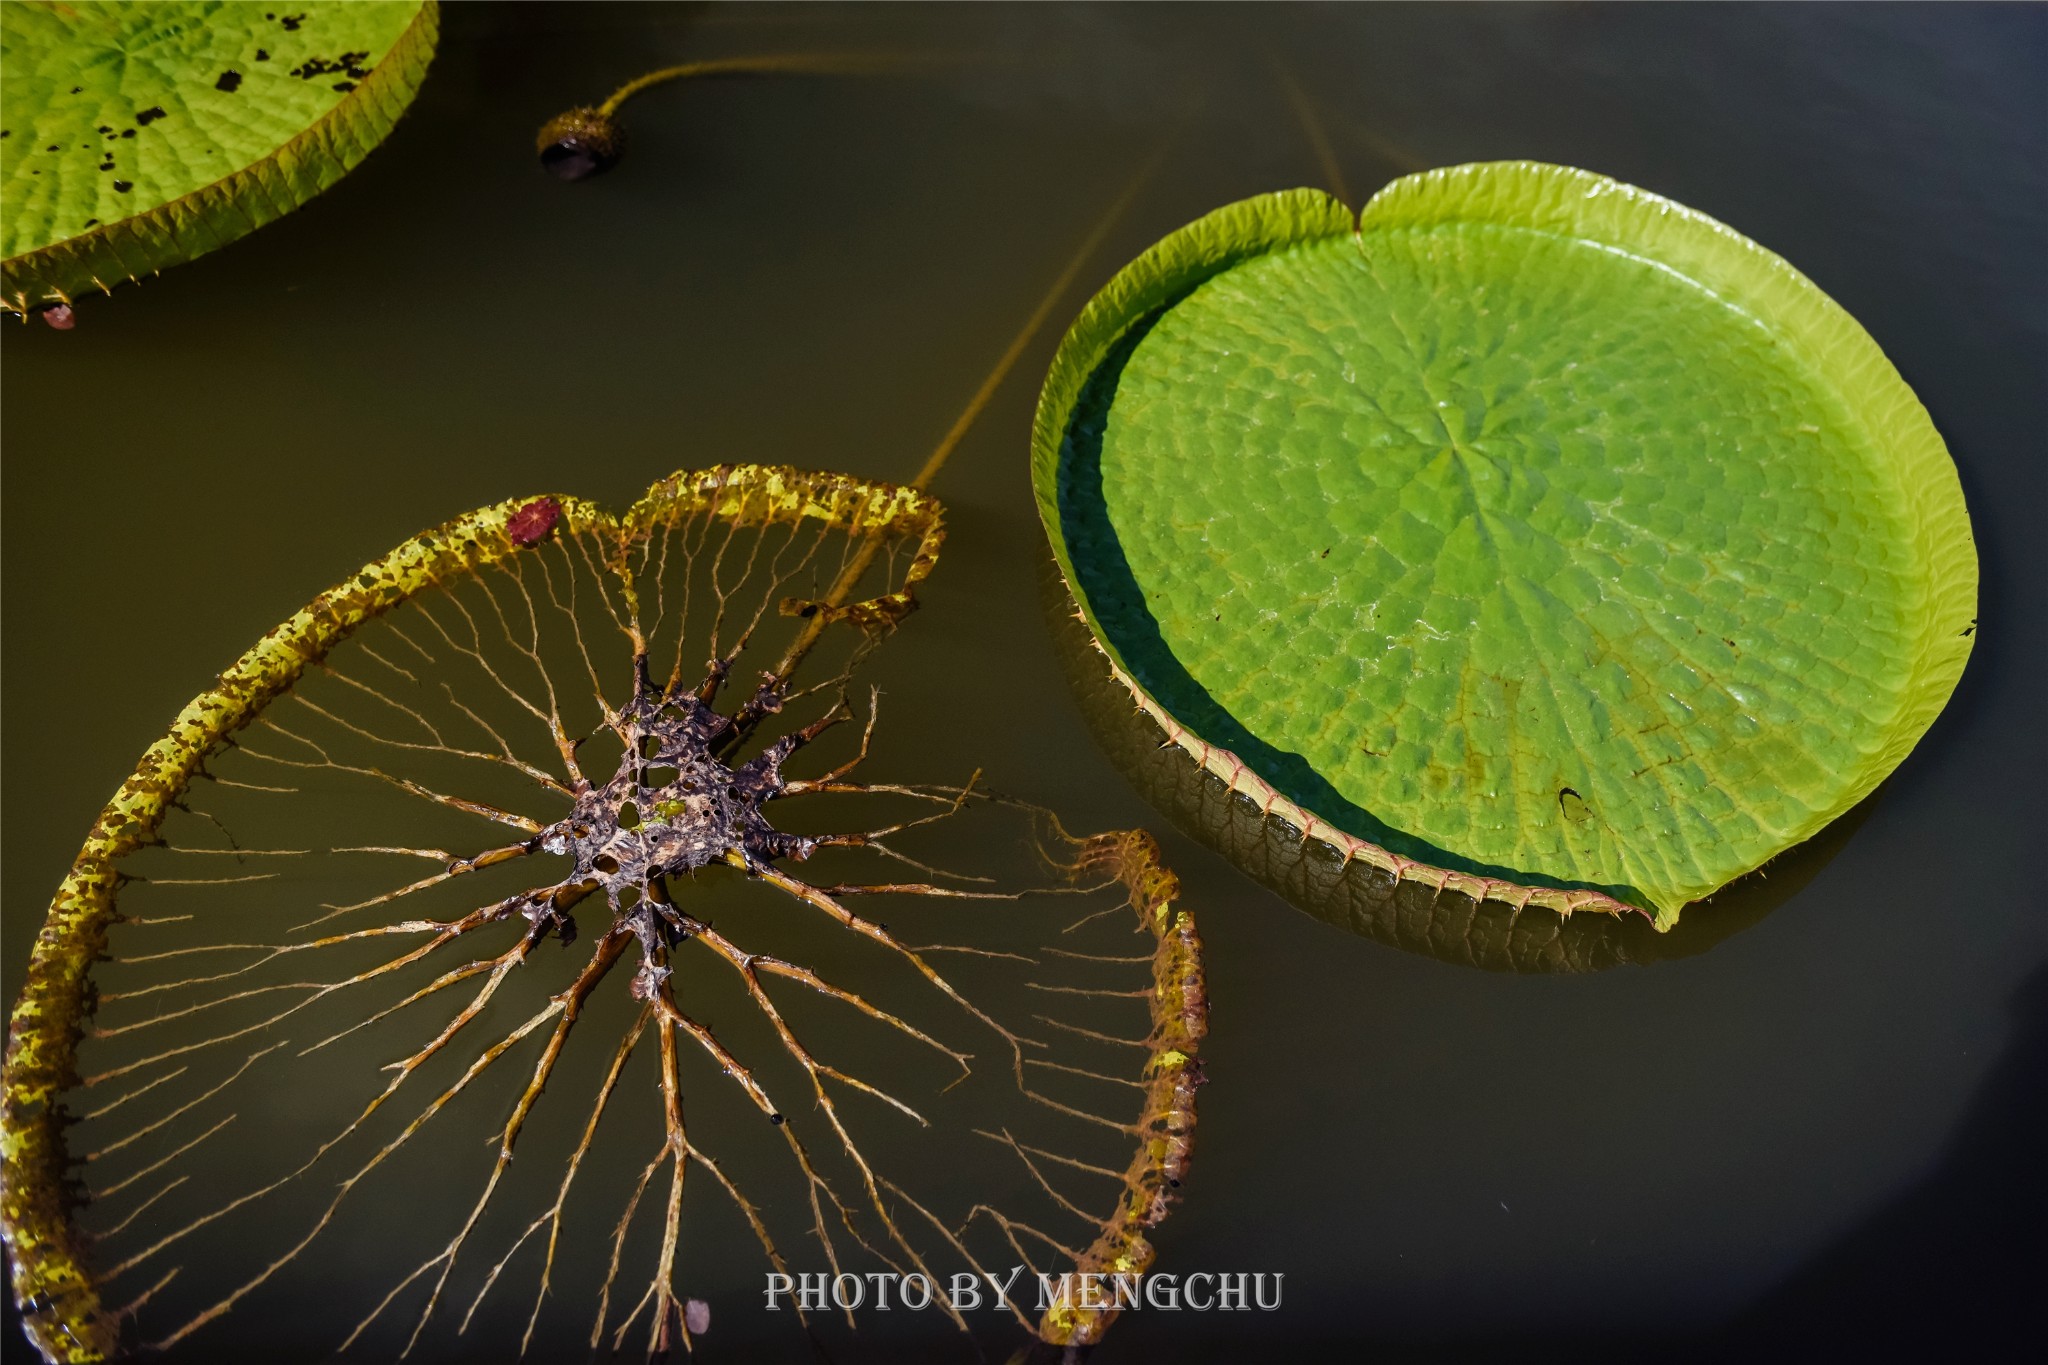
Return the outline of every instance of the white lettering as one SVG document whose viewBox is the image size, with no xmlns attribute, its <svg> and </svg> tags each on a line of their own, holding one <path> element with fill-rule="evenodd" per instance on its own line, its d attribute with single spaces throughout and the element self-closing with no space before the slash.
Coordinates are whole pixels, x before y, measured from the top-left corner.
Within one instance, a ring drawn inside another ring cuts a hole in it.
<svg viewBox="0 0 2048 1365">
<path fill-rule="evenodd" d="M 984 1276 L 994 1290 L 998 1303 L 1009 1303 L 1009 1289 L 1024 1269 L 1021 1264 L 1014 1267 L 1007 1278 L 999 1282 L 993 1274 L 984 1273 Z"/>
<path fill-rule="evenodd" d="M 1159 1311 L 1277 1311 L 1282 1305 L 1285 1273 L 1199 1272 L 1182 1276 L 1125 1271 L 1067 1272 L 1056 1276 L 1031 1272 L 1037 1283 L 1037 1311 L 1044 1313 L 1063 1309 L 1088 1313 L 1122 1313 L 1149 1308 Z M 1015 1291 L 1030 1267 L 1019 1263 L 1004 1274 L 981 1270 L 951 1274 L 942 1292 L 939 1279 L 929 1273 L 768 1273 L 763 1297 L 766 1311 L 779 1313 L 787 1303 L 800 1313 L 858 1309 L 866 1305 L 878 1311 L 892 1311 L 892 1287 L 906 1311 L 921 1311 L 936 1304 L 957 1314 L 988 1308 L 1023 1310 Z"/>
</svg>

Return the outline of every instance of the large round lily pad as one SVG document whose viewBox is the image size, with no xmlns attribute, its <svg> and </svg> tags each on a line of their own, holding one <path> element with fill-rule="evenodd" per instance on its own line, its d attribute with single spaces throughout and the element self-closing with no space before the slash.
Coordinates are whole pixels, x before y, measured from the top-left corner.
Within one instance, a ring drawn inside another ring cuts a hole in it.
<svg viewBox="0 0 2048 1365">
<path fill-rule="evenodd" d="M 1682 908 L 1812 835 L 1870 791 L 1922 736 L 1957 682 L 1975 633 L 1976 558 L 1955 467 L 1923 408 L 1856 321 L 1784 261 L 1717 222 L 1654 195 L 1580 170 L 1497 162 L 1412 175 L 1383 189 L 1358 217 L 1319 192 L 1272 195 L 1224 208 L 1160 242 L 1103 290 L 1063 342 L 1041 401 L 1034 447 L 1035 491 L 1061 569 L 1115 676 L 1193 758 L 1274 815 L 1356 861 L 1472 894 L 1559 908 L 1642 909 L 1668 928 Z"/>
<path fill-rule="evenodd" d="M 302 0 L 290 5 L 165 0 L 149 3 L 9 1 L 0 11 L 5 87 L 0 113 L 0 175 L 5 207 L 0 216 L 0 306 L 19 313 L 160 271 L 227 243 L 306 202 L 358 164 L 392 128 L 423 80 L 438 31 L 433 0 Z"/>
</svg>

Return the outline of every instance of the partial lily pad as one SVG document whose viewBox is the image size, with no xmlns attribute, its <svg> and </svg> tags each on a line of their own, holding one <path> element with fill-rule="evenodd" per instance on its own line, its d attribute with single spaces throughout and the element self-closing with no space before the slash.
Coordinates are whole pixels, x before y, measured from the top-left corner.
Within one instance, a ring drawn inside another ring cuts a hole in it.
<svg viewBox="0 0 2048 1365">
<path fill-rule="evenodd" d="M 1589 172 L 1529 163 L 1487 163 L 1396 180 L 1359 215 L 1314 191 L 1272 195 L 1227 207 L 1172 235 L 1127 268 L 1093 301 L 1063 343 L 1040 401 L 1032 465 L 1038 501 L 1062 573 L 1114 676 L 1175 743 L 1232 788 L 1350 862 L 1473 896 L 1559 909 L 1643 910 L 1668 929 L 1682 908 L 1808 838 L 1867 795 L 1921 737 L 1958 681 L 1975 633 L 1976 557 L 1956 470 L 1929 418 L 1869 335 L 1784 260 L 1702 214 Z"/>
<path fill-rule="evenodd" d="M 0 113 L 0 177 L 6 209 L 0 215 L 0 306 L 20 314 L 157 272 L 219 247 L 299 206 L 340 179 L 389 133 L 424 79 L 438 32 L 434 0 L 303 0 L 290 6 L 172 0 L 155 3 L 46 3 L 12 0 L 0 9 L 5 91 Z"/>
</svg>

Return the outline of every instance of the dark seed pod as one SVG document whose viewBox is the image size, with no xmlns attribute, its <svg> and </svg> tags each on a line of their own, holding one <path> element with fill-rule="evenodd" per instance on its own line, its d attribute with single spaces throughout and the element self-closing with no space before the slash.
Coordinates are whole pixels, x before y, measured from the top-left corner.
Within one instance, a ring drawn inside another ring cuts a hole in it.
<svg viewBox="0 0 2048 1365">
<path fill-rule="evenodd" d="M 557 116 L 544 125 L 537 138 L 537 148 L 542 166 L 560 179 L 570 181 L 581 180 L 608 170 L 622 158 L 625 144 L 624 129 L 616 119 L 596 107 L 577 107 Z"/>
</svg>

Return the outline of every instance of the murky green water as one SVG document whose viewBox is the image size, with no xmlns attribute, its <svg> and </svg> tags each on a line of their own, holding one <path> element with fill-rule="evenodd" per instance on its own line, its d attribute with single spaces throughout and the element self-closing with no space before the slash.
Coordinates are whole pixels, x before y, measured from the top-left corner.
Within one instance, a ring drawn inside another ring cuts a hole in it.
<svg viewBox="0 0 2048 1365">
<path fill-rule="evenodd" d="M 1787 256 L 1861 319 L 1920 393 L 1958 458 L 1984 561 L 1983 631 L 1948 714 L 1803 886 L 1750 926 L 1690 958 L 1584 976 L 1497 976 L 1395 950 L 1312 921 L 1185 838 L 1166 837 L 1209 941 L 1214 1020 L 1194 1182 L 1160 1239 L 1162 1269 L 1285 1272 L 1285 1306 L 1275 1314 L 1134 1314 L 1116 1329 L 1102 1359 L 1241 1359 L 1260 1342 L 1344 1359 L 1364 1341 L 1388 1358 L 1531 1359 L 1911 1341 L 1966 1350 L 2021 1340 L 2021 1296 L 2042 1256 L 2041 1114 L 2048 944 L 2037 866 L 2044 620 L 2035 536 L 2048 405 L 2043 116 L 2048 29 L 2039 10 L 1710 10 L 1606 7 L 1249 9 L 452 7 L 427 89 L 389 144 L 327 197 L 215 257 L 80 308 L 78 330 L 5 329 L 5 990 L 11 1000 L 44 905 L 96 810 L 179 706 L 254 638 L 320 589 L 425 525 L 515 493 L 566 490 L 621 504 L 673 468 L 754 459 L 902 479 L 918 468 L 1104 207 L 1168 136 L 1169 154 L 1057 316 L 1158 235 L 1230 198 L 1326 178 L 1270 64 L 1289 70 L 1318 109 L 1352 199 L 1412 167 L 1523 155 L 1595 168 L 1703 208 Z M 937 481 L 952 534 L 921 611 L 877 659 L 899 768 L 972 769 L 1091 828 L 1163 823 L 1092 746 L 1063 681 L 1038 600 L 1042 545 L 1025 478 L 1025 437 L 1048 330 Z M 943 51 L 976 58 L 932 77 L 728 82 L 652 94 L 629 108 L 630 157 L 606 179 L 564 187 L 533 165 L 531 130 L 643 68 L 692 56 L 811 49 Z M 737 1297 L 720 1303 L 707 1359 L 800 1358 L 802 1342 Z M 384 1269 L 345 1259 L 327 1270 L 333 1293 L 382 1294 Z"/>
</svg>

